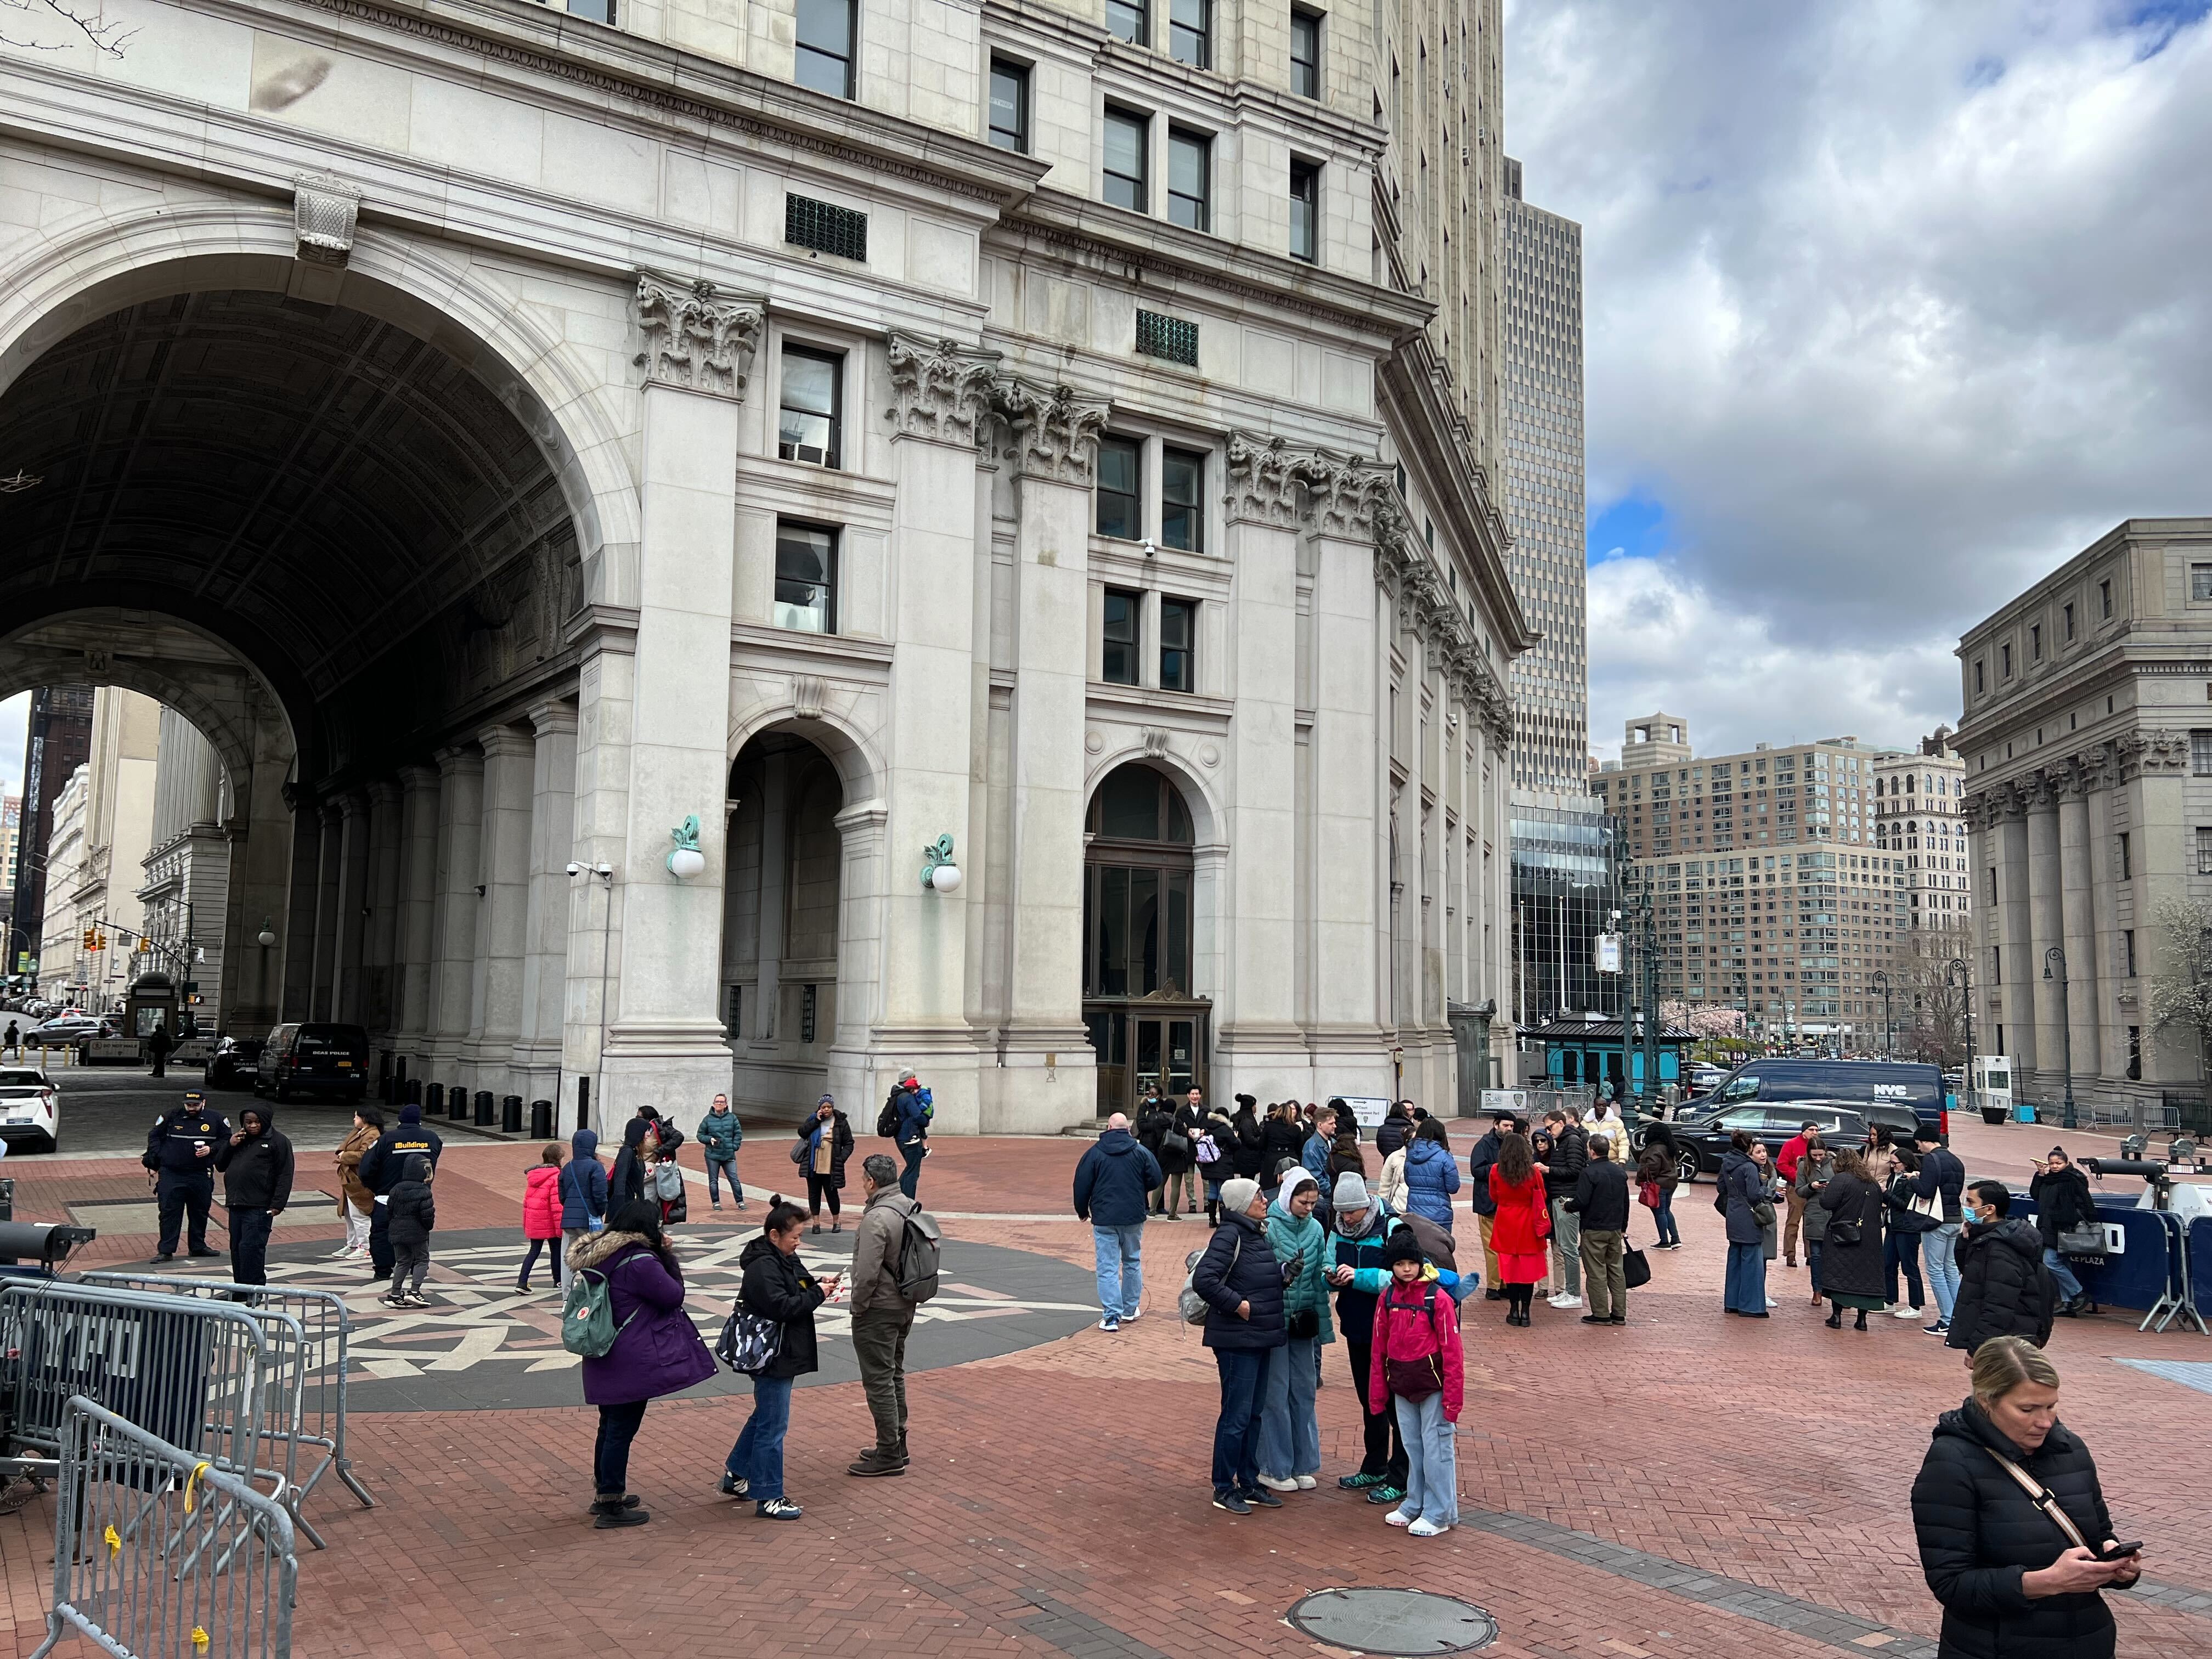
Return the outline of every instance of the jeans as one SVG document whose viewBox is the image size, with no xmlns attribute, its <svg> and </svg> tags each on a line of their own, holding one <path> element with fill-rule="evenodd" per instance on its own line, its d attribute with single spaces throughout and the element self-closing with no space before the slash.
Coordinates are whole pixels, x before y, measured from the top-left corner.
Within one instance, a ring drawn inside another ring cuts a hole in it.
<svg viewBox="0 0 2212 1659">
<path fill-rule="evenodd" d="M 1657 1229 L 1657 1243 L 1661 1245 L 1676 1244 L 1680 1242 L 1679 1230 L 1673 1211 L 1674 1192 L 1662 1187 L 1660 1204 L 1653 1212 L 1655 1223 Z"/>
<path fill-rule="evenodd" d="M 1947 1324 L 1952 1316 L 1960 1285 L 1960 1274 L 1956 1266 L 1955 1251 L 1961 1228 L 1961 1223 L 1948 1223 L 1923 1236 L 1927 1277 L 1935 1297 L 1940 1319 Z"/>
<path fill-rule="evenodd" d="M 231 1246 L 232 1277 L 236 1284 L 266 1285 L 265 1255 L 275 1217 L 266 1209 L 229 1208 L 227 1212 Z"/>
<path fill-rule="evenodd" d="M 2081 1297 L 2085 1293 L 2083 1285 L 2063 1258 L 2055 1249 L 2046 1249 L 2043 1254 L 2043 1260 L 2051 1273 L 2054 1284 L 2063 1301 L 2070 1301 Z"/>
<path fill-rule="evenodd" d="M 1821 1240 L 1808 1237 L 1804 1240 L 1808 1273 L 1808 1281 L 1814 1293 L 1818 1294 L 1821 1286 L 1820 1265 L 1823 1245 Z"/>
<path fill-rule="evenodd" d="M 610 1498 L 627 1493 L 627 1468 L 631 1445 L 639 1430 L 648 1402 L 640 1401 L 599 1406 L 599 1424 L 594 1448 L 594 1494 Z"/>
<path fill-rule="evenodd" d="M 1553 1237 L 1554 1273 L 1566 1295 L 1579 1297 L 1582 1290 L 1579 1249 L 1580 1221 L 1577 1214 L 1564 1209 L 1564 1199 L 1553 1199 L 1550 1206 L 1553 1228 Z"/>
<path fill-rule="evenodd" d="M 918 1139 L 912 1142 L 899 1144 L 898 1147 L 904 1166 L 899 1178 L 899 1187 L 902 1194 L 911 1199 L 919 1198 L 917 1193 L 919 1173 L 927 1149 L 924 1141 Z"/>
<path fill-rule="evenodd" d="M 1414 1400 L 1398 1397 L 1394 1400 L 1395 1412 L 1408 1458 L 1408 1474 L 1400 1510 L 1410 1519 L 1423 1519 L 1440 1528 L 1456 1524 L 1458 1518 L 1454 1425 L 1444 1417 L 1441 1392 Z"/>
<path fill-rule="evenodd" d="M 517 1288 L 526 1288 L 529 1277 L 543 1250 L 549 1256 L 549 1267 L 556 1286 L 561 1283 L 562 1249 L 560 1241 L 533 1238 L 528 1241 L 528 1250 L 518 1272 Z"/>
<path fill-rule="evenodd" d="M 157 1195 L 160 1235 L 157 1253 L 164 1256 L 175 1253 L 187 1215 L 190 1249 L 196 1252 L 207 1249 L 206 1231 L 214 1188 L 212 1178 L 162 1172 L 158 1180 Z"/>
<path fill-rule="evenodd" d="M 1762 1243 L 1756 1242 L 1747 1243 L 1730 1243 L 1728 1247 L 1723 1306 L 1729 1310 L 1741 1314 L 1766 1315 L 1765 1262 Z"/>
<path fill-rule="evenodd" d="M 788 1426 L 793 1380 L 761 1376 L 753 1379 L 753 1410 L 726 1462 L 726 1472 L 748 1482 L 748 1496 L 758 1503 L 784 1496 L 783 1448 Z"/>
<path fill-rule="evenodd" d="M 1893 1304 L 1898 1303 L 1899 1272 L 1901 1267 L 1910 1299 L 1906 1305 L 1915 1308 L 1924 1307 L 1926 1299 L 1919 1270 L 1921 1235 L 1891 1230 L 1885 1234 L 1885 1301 Z"/>
<path fill-rule="evenodd" d="M 1139 1310 L 1142 1285 L 1141 1243 L 1144 1225 L 1142 1222 L 1120 1226 L 1093 1225 L 1097 1289 L 1103 1317 L 1115 1319 L 1134 1316 Z"/>
<path fill-rule="evenodd" d="M 851 1337 L 860 1371 L 866 1400 L 874 1422 L 877 1438 L 876 1450 L 880 1459 L 905 1456 L 908 1415 L 903 1362 L 908 1338 L 915 1319 L 911 1308 L 901 1311 L 875 1310 L 855 1316 L 851 1322 Z"/>
<path fill-rule="evenodd" d="M 1271 1350 L 1261 1397 L 1259 1457 L 1261 1472 L 1279 1480 L 1301 1475 L 1317 1475 L 1322 1464 L 1316 1403 L 1317 1379 L 1318 1338 L 1290 1339 L 1284 1346 Z"/>
<path fill-rule="evenodd" d="M 1269 1366 L 1270 1351 L 1215 1349 L 1214 1352 L 1220 1386 L 1220 1406 L 1213 1442 L 1212 1484 L 1216 1496 L 1256 1489 L 1261 1434 L 1260 1396 Z"/>
<path fill-rule="evenodd" d="M 711 1205 L 720 1206 L 720 1181 L 726 1177 L 734 1200 L 739 1203 L 744 1203 L 744 1191 L 737 1173 L 737 1154 L 733 1152 L 720 1157 L 709 1156 L 706 1160 L 706 1170 Z"/>
<path fill-rule="evenodd" d="M 1382 1412 L 1370 1411 L 1371 1344 L 1352 1340 L 1347 1335 L 1346 1346 L 1354 1388 L 1361 1408 L 1364 1454 L 1360 1468 L 1360 1474 L 1383 1476 L 1389 1485 L 1404 1490 L 1408 1474 L 1408 1455 L 1403 1443 L 1392 1401 L 1386 1395 L 1381 1401 Z"/>
<path fill-rule="evenodd" d="M 1580 1235 L 1580 1254 L 1588 1284 L 1588 1304 L 1592 1316 L 1626 1318 L 1627 1290 L 1625 1276 L 1625 1233 L 1613 1231 L 1589 1231 Z"/>
</svg>

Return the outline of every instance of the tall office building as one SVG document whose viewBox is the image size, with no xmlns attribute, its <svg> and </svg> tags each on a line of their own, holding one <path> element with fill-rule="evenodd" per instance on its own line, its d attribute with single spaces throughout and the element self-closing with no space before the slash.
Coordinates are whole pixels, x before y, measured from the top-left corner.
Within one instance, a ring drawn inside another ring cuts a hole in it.
<svg viewBox="0 0 2212 1659">
<path fill-rule="evenodd" d="M 54 805 L 75 772 L 89 757 L 94 691 L 89 685 L 60 685 L 32 692 L 27 739 L 22 811 L 11 883 L 15 898 L 10 925 L 7 971 L 19 972 L 39 953 L 47 887 L 45 855 L 54 826 Z"/>
<path fill-rule="evenodd" d="M 1505 159 L 1503 323 L 1505 514 L 1514 541 L 1507 558 L 1516 597 L 1542 640 L 1515 661 L 1510 673 L 1515 725 L 1512 783 L 1520 788 L 1580 795 L 1586 790 L 1588 743 L 1581 229 L 1579 225 L 1522 200 L 1520 162 Z"/>
</svg>

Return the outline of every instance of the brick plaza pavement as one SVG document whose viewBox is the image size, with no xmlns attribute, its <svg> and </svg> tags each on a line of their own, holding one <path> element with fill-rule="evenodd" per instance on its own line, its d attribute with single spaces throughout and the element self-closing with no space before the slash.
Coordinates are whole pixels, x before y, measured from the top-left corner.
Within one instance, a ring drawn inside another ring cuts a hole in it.
<svg viewBox="0 0 2212 1659">
<path fill-rule="evenodd" d="M 1961 1359 L 1905 1322 L 1876 1317 L 1869 1334 L 1822 1328 L 1799 1272 L 1774 1273 L 1775 1318 L 1756 1325 L 1720 1314 L 1720 1231 L 1706 1182 L 1677 1199 L 1687 1249 L 1658 1255 L 1625 1329 L 1590 1329 L 1538 1304 L 1532 1330 L 1507 1330 L 1492 1304 L 1470 1303 L 1459 1471 L 1464 1525 L 1425 1544 L 1382 1526 L 1379 1510 L 1325 1484 L 1355 1464 L 1359 1435 L 1340 1346 L 1326 1356 L 1323 1489 L 1239 1520 L 1211 1509 L 1206 1473 L 1215 1389 L 1210 1360 L 1171 1312 L 1183 1254 L 1204 1242 L 1202 1220 L 1147 1229 L 1146 1319 L 1114 1336 L 1094 1330 L 912 1379 L 914 1468 L 900 1480 L 860 1481 L 842 1471 L 870 1436 L 857 1386 L 835 1383 L 795 1395 L 787 1484 L 808 1514 L 798 1525 L 767 1523 L 713 1492 L 722 1455 L 750 1409 L 744 1397 L 656 1402 L 632 1464 L 653 1524 L 599 1534 L 584 1517 L 593 1418 L 585 1408 L 360 1413 L 353 1452 L 382 1507 L 365 1513 L 318 1494 L 313 1516 L 332 1547 L 302 1558 L 295 1652 L 306 1655 L 847 1654 L 1100 1656 L 1098 1659 L 1328 1653 L 1279 1621 L 1298 1595 L 1332 1584 L 1411 1585 L 1466 1595 L 1500 1620 L 1496 1653 L 1514 1656 L 1931 1654 L 1937 1619 L 1913 1553 L 1905 1496 L 1935 1416 L 1964 1394 Z M 2113 1359 L 2212 1360 L 2212 1342 L 2192 1335 L 2141 1336 L 2118 1315 L 2060 1324 L 2051 1350 L 2066 1379 L 2063 1415 L 2094 1446 L 2116 1518 L 2149 1543 L 2150 1595 L 2117 1597 L 2123 1654 L 2212 1655 L 2212 1614 L 2183 1604 L 2212 1586 L 2204 1395 Z M 1078 1140 L 946 1141 L 924 1168 L 922 1197 L 963 1238 L 1089 1263 L 1088 1231 L 1063 1217 Z M 439 1182 L 441 1231 L 513 1227 L 529 1148 L 453 1138 Z M 0 1651 L 25 1653 L 39 1640 L 51 1577 L 51 1510 L 44 1500 L 0 1521 Z M 127 1160 L 46 1164 L 10 1160 L 21 1214 L 60 1218 L 65 1205 L 137 1197 L 145 1184 Z M 1957 1142 L 1974 1173 L 2011 1174 L 2056 1136 L 1966 1124 Z M 747 1175 L 786 1176 L 779 1136 L 748 1140 Z M 107 1232 L 92 1259 L 143 1260 L 150 1238 Z M 302 1155 L 301 1188 L 320 1184 L 327 1155 Z M 728 1211 L 683 1231 L 716 1237 L 737 1225 Z M 337 1237 L 336 1224 L 279 1237 Z"/>
</svg>

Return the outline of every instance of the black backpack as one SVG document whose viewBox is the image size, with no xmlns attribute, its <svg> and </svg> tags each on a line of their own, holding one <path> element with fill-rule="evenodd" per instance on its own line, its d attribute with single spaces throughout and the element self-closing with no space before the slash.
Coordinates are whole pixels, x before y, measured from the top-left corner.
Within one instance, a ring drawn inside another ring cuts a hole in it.
<svg viewBox="0 0 2212 1659">
<path fill-rule="evenodd" d="M 899 1091 L 894 1087 L 879 1112 L 876 1125 L 876 1134 L 882 1139 L 896 1139 L 898 1125 L 898 1115 L 897 1103 Z"/>
<path fill-rule="evenodd" d="M 902 1240 L 896 1266 L 896 1273 L 902 1297 L 917 1304 L 932 1297 L 938 1292 L 941 1256 L 941 1229 L 935 1218 L 918 1208 L 904 1218 Z"/>
</svg>

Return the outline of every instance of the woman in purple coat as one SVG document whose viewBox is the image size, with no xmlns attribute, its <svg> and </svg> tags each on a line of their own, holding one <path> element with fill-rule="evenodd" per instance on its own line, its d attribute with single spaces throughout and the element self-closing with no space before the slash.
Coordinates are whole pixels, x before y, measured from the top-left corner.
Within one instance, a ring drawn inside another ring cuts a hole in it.
<svg viewBox="0 0 2212 1659">
<path fill-rule="evenodd" d="M 606 1354 L 580 1361 L 585 1402 L 600 1410 L 594 1455 L 594 1526 L 602 1529 L 644 1524 L 650 1516 L 626 1491 L 629 1451 L 650 1400 L 684 1390 L 715 1375 L 716 1362 L 684 1310 L 684 1287 L 677 1258 L 663 1235 L 658 1203 L 634 1199 L 617 1206 L 604 1231 L 576 1243 L 567 1255 L 569 1271 L 605 1276 L 617 1335 Z"/>
</svg>

